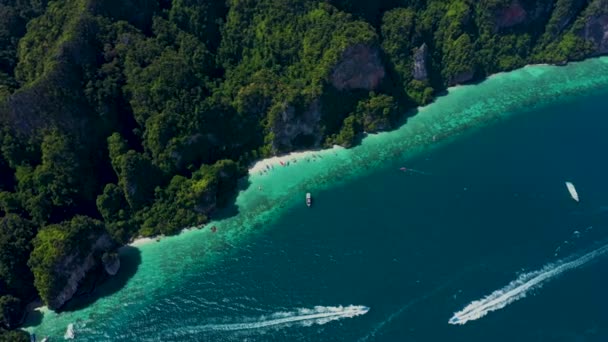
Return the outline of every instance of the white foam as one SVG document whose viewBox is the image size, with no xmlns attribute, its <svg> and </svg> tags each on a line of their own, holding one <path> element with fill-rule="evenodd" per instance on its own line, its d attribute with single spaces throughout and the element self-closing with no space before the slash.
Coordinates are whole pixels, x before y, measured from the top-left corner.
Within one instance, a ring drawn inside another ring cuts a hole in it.
<svg viewBox="0 0 608 342">
<path fill-rule="evenodd" d="M 261 317 L 254 321 L 241 323 L 221 324 L 212 324 L 186 328 L 182 331 L 191 334 L 208 331 L 227 331 L 246 330 L 282 326 L 289 326 L 293 324 L 298 324 L 302 326 L 322 325 L 332 321 L 346 318 L 350 318 L 366 314 L 370 309 L 365 306 L 358 306 L 351 305 L 347 306 L 337 306 L 333 307 L 317 306 L 312 309 L 300 309 L 288 312 L 279 312 L 266 316 Z"/>
<path fill-rule="evenodd" d="M 448 323 L 453 324 L 464 324 L 469 321 L 476 320 L 486 315 L 487 313 L 501 309 L 515 301 L 525 297 L 528 291 L 540 287 L 544 283 L 565 272 L 579 267 L 608 252 L 608 244 L 599 248 L 573 260 L 569 259 L 550 264 L 544 267 L 540 270 L 524 274 L 501 289 L 494 292 L 482 299 L 474 301 L 465 307 L 460 311 L 455 313 Z"/>
<path fill-rule="evenodd" d="M 69 339 L 74 339 L 75 335 L 74 334 L 74 324 L 70 323 L 71 324 L 68 324 L 66 331 L 64 335 L 64 339 L 68 340 Z"/>
</svg>

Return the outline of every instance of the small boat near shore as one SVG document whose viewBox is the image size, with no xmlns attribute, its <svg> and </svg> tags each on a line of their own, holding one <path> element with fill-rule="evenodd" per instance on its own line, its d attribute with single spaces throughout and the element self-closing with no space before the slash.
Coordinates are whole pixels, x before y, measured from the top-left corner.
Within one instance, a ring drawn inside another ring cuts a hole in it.
<svg viewBox="0 0 608 342">
<path fill-rule="evenodd" d="M 567 188 L 572 198 L 573 199 L 577 202 L 579 202 L 579 197 L 575 187 L 574 187 L 573 183 L 569 182 L 565 182 Z"/>
<path fill-rule="evenodd" d="M 312 200 L 311 193 L 307 193 L 306 196 L 306 205 L 309 207 L 311 207 L 312 203 Z"/>
</svg>

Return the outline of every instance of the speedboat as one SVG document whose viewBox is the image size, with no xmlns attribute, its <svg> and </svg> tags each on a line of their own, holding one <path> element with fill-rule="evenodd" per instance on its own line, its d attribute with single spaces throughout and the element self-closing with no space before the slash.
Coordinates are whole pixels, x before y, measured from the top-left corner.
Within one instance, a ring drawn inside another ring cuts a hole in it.
<svg viewBox="0 0 608 342">
<path fill-rule="evenodd" d="M 306 196 L 306 205 L 309 207 L 311 207 L 312 203 L 312 200 L 311 193 L 307 193 Z"/>
<path fill-rule="evenodd" d="M 460 318 L 456 317 L 458 316 L 453 316 L 449 321 L 448 323 L 451 324 L 460 324 Z"/>
<path fill-rule="evenodd" d="M 571 182 L 565 182 L 567 188 L 573 200 L 574 200 L 577 202 L 579 202 L 579 197 L 577 192 L 574 186 Z"/>
</svg>

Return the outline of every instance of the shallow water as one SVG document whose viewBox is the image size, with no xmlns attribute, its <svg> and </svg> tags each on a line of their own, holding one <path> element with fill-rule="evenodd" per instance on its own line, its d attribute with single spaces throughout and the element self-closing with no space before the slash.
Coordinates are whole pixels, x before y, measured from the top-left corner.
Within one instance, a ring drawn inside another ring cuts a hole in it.
<svg viewBox="0 0 608 342">
<path fill-rule="evenodd" d="M 367 137 L 359 148 L 323 151 L 285 167 L 277 166 L 268 174 L 250 176 L 251 185 L 237 197 L 238 215 L 215 223 L 217 234 L 205 228 L 124 251 L 123 262 L 131 265 L 117 281 L 126 283 L 121 287 L 111 282 L 97 290 L 106 296 L 86 299 L 82 309 L 59 314 L 47 313 L 30 329 L 40 336 L 62 337 L 68 324 L 73 322 L 77 341 L 441 341 L 445 340 L 496 341 L 605 341 L 608 337 L 608 297 L 602 289 L 608 284 L 608 274 L 601 271 L 608 262 L 602 255 L 540 283 L 522 298 L 465 325 L 447 324 L 455 312 L 518 279 L 527 279 L 525 274 L 573 260 L 606 244 L 608 233 L 608 183 L 605 150 L 608 145 L 608 118 L 604 100 L 608 93 L 608 58 L 601 58 L 562 67 L 536 66 L 494 76 L 481 84 L 455 88 L 419 113 L 397 131 Z M 578 204 L 569 197 L 564 181 L 574 182 L 582 200 Z M 304 192 L 313 192 L 314 208 L 304 206 Z M 349 305 L 370 307 L 368 312 Z"/>
</svg>

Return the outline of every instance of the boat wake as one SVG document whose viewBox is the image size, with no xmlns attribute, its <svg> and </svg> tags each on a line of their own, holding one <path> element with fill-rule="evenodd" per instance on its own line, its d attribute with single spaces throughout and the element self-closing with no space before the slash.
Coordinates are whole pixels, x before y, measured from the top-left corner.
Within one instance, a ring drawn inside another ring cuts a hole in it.
<svg viewBox="0 0 608 342">
<path fill-rule="evenodd" d="M 333 307 L 317 306 L 312 309 L 300 309 L 288 312 L 280 312 L 265 316 L 260 317 L 256 320 L 248 322 L 224 324 L 213 324 L 184 328 L 183 332 L 190 334 L 213 331 L 234 331 L 290 326 L 296 324 L 303 326 L 320 325 L 336 320 L 364 315 L 369 311 L 369 307 L 349 305 L 351 306 L 337 306 Z"/>
<path fill-rule="evenodd" d="M 392 323 L 393 321 L 407 310 L 423 301 L 424 301 L 433 296 L 444 289 L 447 284 L 439 287 L 427 294 L 420 297 L 414 299 L 407 303 L 399 309 L 391 314 L 384 320 L 378 324 L 367 334 L 363 337 L 358 340 L 358 342 L 363 342 L 367 341 L 371 338 L 375 338 L 378 333 L 387 325 Z"/>
<path fill-rule="evenodd" d="M 553 263 L 547 265 L 540 270 L 524 274 L 501 289 L 494 292 L 482 299 L 474 301 L 465 307 L 460 311 L 455 313 L 448 323 L 462 325 L 470 321 L 476 320 L 486 315 L 487 313 L 501 309 L 515 301 L 525 297 L 528 291 L 541 287 L 543 283 L 548 281 L 567 271 L 580 267 L 608 252 L 608 244 L 601 247 L 575 259 L 570 258 Z"/>
</svg>

